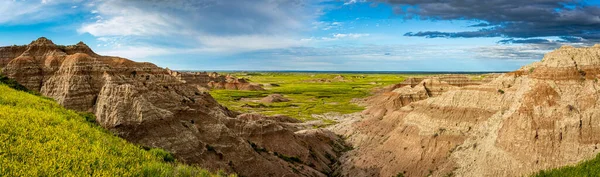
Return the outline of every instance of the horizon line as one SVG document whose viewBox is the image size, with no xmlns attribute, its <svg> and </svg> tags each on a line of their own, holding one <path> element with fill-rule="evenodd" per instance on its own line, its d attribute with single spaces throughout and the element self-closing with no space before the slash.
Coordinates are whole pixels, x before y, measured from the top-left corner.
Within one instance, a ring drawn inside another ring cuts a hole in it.
<svg viewBox="0 0 600 177">
<path fill-rule="evenodd" d="M 362 70 L 236 70 L 214 70 L 216 69 L 208 70 L 190 70 L 183 69 L 179 70 L 175 70 L 173 71 L 192 72 L 296 72 L 300 73 L 305 72 L 311 73 L 309 72 L 330 73 L 502 73 L 513 72 L 511 71 L 501 71 L 497 70 L 489 71 L 421 71 L 417 70 L 403 71 L 388 71 L 382 70 L 380 71 L 366 70 L 360 71 Z"/>
</svg>

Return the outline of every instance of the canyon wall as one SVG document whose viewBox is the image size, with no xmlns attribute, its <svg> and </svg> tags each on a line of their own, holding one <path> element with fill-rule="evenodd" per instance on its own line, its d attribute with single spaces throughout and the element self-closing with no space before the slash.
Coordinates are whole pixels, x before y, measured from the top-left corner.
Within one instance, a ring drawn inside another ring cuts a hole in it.
<svg viewBox="0 0 600 177">
<path fill-rule="evenodd" d="M 180 162 L 197 165 L 213 170 L 221 169 L 244 176 L 326 176 L 333 172 L 332 168 L 345 146 L 341 139 L 328 130 L 301 130 L 294 119 L 283 117 L 269 117 L 258 115 L 239 114 L 220 105 L 208 94 L 174 76 L 172 72 L 150 63 L 140 63 L 117 57 L 101 56 L 95 53 L 85 43 L 69 46 L 60 46 L 45 38 L 41 38 L 25 46 L 0 47 L 0 56 L 2 74 L 14 79 L 31 90 L 35 90 L 55 100 L 64 106 L 73 110 L 92 112 L 97 116 L 97 122 L 103 127 L 114 132 L 129 141 L 145 146 L 163 148 L 173 153 Z"/>
<path fill-rule="evenodd" d="M 531 174 L 539 170 L 559 167 L 572 164 L 595 157 L 600 139 L 597 135 L 600 130 L 600 84 L 597 79 L 600 73 L 600 44 L 593 47 L 583 48 L 563 47 L 545 55 L 543 60 L 524 67 L 516 71 L 504 74 L 487 83 L 460 87 L 441 82 L 421 81 L 412 87 L 408 86 L 381 93 L 368 101 L 368 109 L 363 112 L 364 119 L 357 121 L 346 127 L 335 126 L 330 129 L 345 136 L 355 148 L 340 159 L 342 164 L 338 172 L 341 176 L 394 176 L 400 174 L 407 176 L 444 176 L 448 175 L 463 176 L 521 176 Z"/>
</svg>

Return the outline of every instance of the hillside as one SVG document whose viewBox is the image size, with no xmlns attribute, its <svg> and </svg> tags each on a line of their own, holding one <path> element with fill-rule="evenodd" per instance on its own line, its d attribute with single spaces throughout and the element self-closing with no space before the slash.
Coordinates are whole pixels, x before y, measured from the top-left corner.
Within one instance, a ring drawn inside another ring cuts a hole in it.
<svg viewBox="0 0 600 177">
<path fill-rule="evenodd" d="M 93 113 L 99 125 L 132 143 L 154 148 L 161 148 L 173 153 L 176 159 L 183 163 L 197 165 L 210 170 L 223 170 L 245 176 L 326 176 L 332 172 L 337 159 L 345 147 L 342 140 L 330 131 L 324 130 L 304 130 L 298 121 L 285 117 L 272 117 L 239 113 L 232 111 L 216 102 L 211 95 L 194 85 L 183 81 L 172 74 L 173 72 L 150 63 L 136 62 L 124 58 L 98 55 L 82 42 L 75 45 L 57 45 L 48 39 L 42 37 L 25 46 L 0 47 L 0 57 L 2 73 L 29 89 L 55 100 L 61 105 L 69 109 Z"/>
<path fill-rule="evenodd" d="M 597 135 L 600 130 L 598 112 L 600 112 L 600 84 L 598 80 L 600 68 L 600 44 L 593 47 L 577 48 L 566 46 L 546 54 L 543 60 L 502 75 L 485 84 L 472 86 L 454 87 L 436 80 L 424 80 L 415 86 L 409 85 L 392 90 L 373 97 L 367 101 L 369 105 L 357 121 L 330 128 L 335 132 L 344 135 L 355 148 L 340 158 L 341 164 L 340 173 L 345 176 L 389 176 L 401 174 L 405 176 L 443 176 L 447 175 L 468 176 L 520 176 L 533 174 L 539 171 L 576 164 L 582 161 L 592 159 L 599 153 L 598 146 L 600 139 Z M 596 160 L 571 168 L 565 168 L 566 171 L 587 173 L 588 167 L 595 167 Z"/>
<path fill-rule="evenodd" d="M 153 149 L 145 150 L 122 139 L 86 120 L 91 115 L 84 115 L 68 110 L 57 104 L 53 100 L 10 88 L 7 84 L 5 78 L 0 78 L 0 176 L 136 176 L 220 176 L 199 168 L 177 164 L 169 153 L 159 149 Z M 24 89 L 14 83 L 7 83 L 17 89 Z"/>
</svg>

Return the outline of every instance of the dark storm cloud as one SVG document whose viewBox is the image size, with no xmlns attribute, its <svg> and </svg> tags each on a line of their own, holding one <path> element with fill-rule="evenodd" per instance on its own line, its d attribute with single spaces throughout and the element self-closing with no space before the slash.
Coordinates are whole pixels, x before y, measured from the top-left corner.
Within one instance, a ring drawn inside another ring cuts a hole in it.
<svg viewBox="0 0 600 177">
<path fill-rule="evenodd" d="M 457 32 L 443 32 L 435 31 L 415 32 L 417 33 L 410 32 L 403 35 L 406 36 L 420 36 L 430 38 L 456 38 L 460 37 L 464 38 L 481 37 L 500 37 L 504 35 L 501 33 L 495 32 L 493 28 L 490 29 L 485 29 L 477 31 Z"/>
<path fill-rule="evenodd" d="M 487 23 L 480 23 L 478 24 L 468 26 L 471 27 L 484 27 L 493 26 L 491 24 Z"/>
<path fill-rule="evenodd" d="M 506 39 L 498 41 L 498 43 L 505 44 L 549 44 L 553 43 L 552 41 L 545 39 L 515 39 Z"/>
<path fill-rule="evenodd" d="M 406 33 L 405 36 L 417 36 L 433 38 L 437 38 L 441 37 L 448 38 L 494 37 L 517 38 L 528 38 L 561 36 L 568 41 L 573 41 L 570 39 L 578 39 L 578 41 L 592 42 L 600 40 L 600 7 L 589 5 L 586 1 L 578 0 L 493 0 L 486 1 L 478 0 L 450 0 L 446 1 L 434 0 L 379 0 L 378 2 L 388 3 L 395 6 L 395 13 L 406 18 L 413 18 L 425 20 L 471 20 L 485 22 L 471 26 L 473 27 L 483 27 L 479 30 L 458 32 L 426 31 Z M 538 40 L 533 42 L 543 42 Z M 521 41 L 511 41 L 518 43 Z"/>
</svg>

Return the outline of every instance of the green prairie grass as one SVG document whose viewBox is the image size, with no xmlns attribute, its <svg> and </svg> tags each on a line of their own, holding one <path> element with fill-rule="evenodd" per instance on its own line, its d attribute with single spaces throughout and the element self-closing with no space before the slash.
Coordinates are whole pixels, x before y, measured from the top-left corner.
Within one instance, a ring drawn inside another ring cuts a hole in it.
<svg viewBox="0 0 600 177">
<path fill-rule="evenodd" d="M 595 177 L 600 176 L 600 154 L 593 159 L 581 162 L 575 165 L 569 166 L 548 170 L 543 170 L 531 176 L 538 177 Z"/>
<path fill-rule="evenodd" d="M 271 87 L 267 86 L 265 91 L 214 90 L 210 91 L 211 95 L 220 103 L 234 110 L 242 112 L 254 112 L 269 115 L 284 115 L 296 118 L 302 120 L 314 120 L 312 114 L 322 114 L 331 112 L 335 112 L 344 114 L 362 111 L 365 108 L 350 102 L 354 98 L 363 98 L 369 96 L 373 88 L 385 86 L 398 83 L 405 79 L 408 75 L 388 74 L 326 74 L 304 73 L 228 73 L 235 76 L 249 79 L 250 82 L 268 85 L 273 84 L 279 85 Z M 244 98 L 248 98 L 257 100 L 270 94 L 282 94 L 289 98 L 291 102 L 275 103 L 259 103 L 240 99 Z M 343 76 L 345 80 L 339 81 L 334 78 L 339 75 Z M 332 82 L 316 82 L 319 80 L 328 80 Z"/>
<path fill-rule="evenodd" d="M 0 81 L 0 176 L 226 176 L 221 173 L 216 174 L 200 168 L 177 163 L 169 152 L 159 149 L 151 149 L 145 150 L 118 137 L 96 125 L 89 114 L 82 114 L 64 108 L 50 99 L 31 94 L 25 89 L 16 90 L 10 87 L 21 88 L 16 84 L 9 81 L 9 86 Z"/>
</svg>

